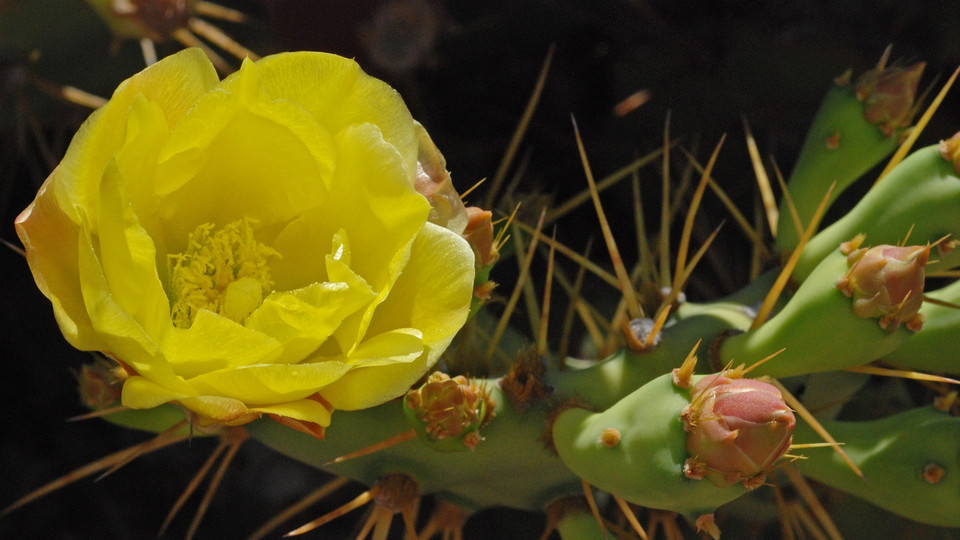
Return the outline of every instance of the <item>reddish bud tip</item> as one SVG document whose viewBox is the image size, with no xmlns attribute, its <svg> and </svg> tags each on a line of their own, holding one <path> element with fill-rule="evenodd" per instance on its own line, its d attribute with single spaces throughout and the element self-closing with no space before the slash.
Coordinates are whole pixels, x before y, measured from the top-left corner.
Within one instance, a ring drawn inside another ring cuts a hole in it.
<svg viewBox="0 0 960 540">
<path fill-rule="evenodd" d="M 468 220 L 466 228 L 462 234 L 474 251 L 476 264 L 478 269 L 491 265 L 499 259 L 499 253 L 494 243 L 494 238 L 492 220 L 492 212 L 471 205 L 466 210 Z"/>
<path fill-rule="evenodd" d="M 854 86 L 854 94 L 864 105 L 864 118 L 878 127 L 883 134 L 889 137 L 898 129 L 908 126 L 912 120 L 918 83 L 926 64 L 920 62 L 905 68 L 880 66 L 861 75 Z"/>
<path fill-rule="evenodd" d="M 691 403 L 681 416 L 688 431 L 687 449 L 692 457 L 684 466 L 685 475 L 692 478 L 705 476 L 720 487 L 742 481 L 747 488 L 760 485 L 777 460 L 785 453 L 792 441 L 792 435 L 796 422 L 793 413 L 785 403 L 779 390 L 771 384 L 751 379 L 732 379 L 721 375 L 704 377 L 691 390 Z"/>
<path fill-rule="evenodd" d="M 930 246 L 903 246 L 881 245 L 870 248 L 855 248 L 847 254 L 848 271 L 838 279 L 837 288 L 847 296 L 853 298 L 853 311 L 860 318 L 877 318 L 881 327 L 893 331 L 903 322 L 912 330 L 919 330 L 922 325 L 922 318 L 919 311 L 923 301 L 924 279 L 924 267 L 930 255 Z"/>
</svg>

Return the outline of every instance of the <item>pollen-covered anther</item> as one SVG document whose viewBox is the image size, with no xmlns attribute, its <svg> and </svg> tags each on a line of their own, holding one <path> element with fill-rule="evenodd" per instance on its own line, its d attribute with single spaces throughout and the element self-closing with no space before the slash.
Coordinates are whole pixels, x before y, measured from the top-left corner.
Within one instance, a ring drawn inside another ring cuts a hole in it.
<svg viewBox="0 0 960 540">
<path fill-rule="evenodd" d="M 942 480 L 946 473 L 942 466 L 935 463 L 929 463 L 924 467 L 922 475 L 925 481 L 930 484 L 937 484 Z"/>
<path fill-rule="evenodd" d="M 174 325 L 180 328 L 190 328 L 199 310 L 204 309 L 221 315 L 242 324 L 249 315 L 260 306 L 265 296 L 272 291 L 273 285 L 268 264 L 270 258 L 280 256 L 276 251 L 255 239 L 252 222 L 245 218 L 218 228 L 210 223 L 200 225 L 189 235 L 186 251 L 169 255 L 172 306 L 171 315 Z"/>
</svg>

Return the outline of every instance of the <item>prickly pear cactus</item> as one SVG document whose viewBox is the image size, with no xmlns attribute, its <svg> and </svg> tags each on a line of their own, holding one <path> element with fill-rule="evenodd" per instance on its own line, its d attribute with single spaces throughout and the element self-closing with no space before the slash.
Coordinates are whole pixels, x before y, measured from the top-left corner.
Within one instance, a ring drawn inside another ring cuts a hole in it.
<svg viewBox="0 0 960 540">
<path fill-rule="evenodd" d="M 114 488 L 125 515 L 132 505 L 155 516 L 161 536 L 421 538 L 554 537 L 566 538 L 803 537 L 945 537 L 960 530 L 960 290 L 956 280 L 960 257 L 960 124 L 935 133 L 954 78 L 927 83 L 925 62 L 893 62 L 889 48 L 873 66 L 822 78 L 815 86 L 823 101 L 789 155 L 794 167 L 779 186 L 749 127 L 714 139 L 681 135 L 670 111 L 670 93 L 633 88 L 599 115 L 583 113 L 571 90 L 601 93 L 593 78 L 566 28 L 619 3 L 599 2 L 593 11 L 571 5 L 555 40 L 537 39 L 537 72 L 524 65 L 522 99 L 494 106 L 473 98 L 480 81 L 498 80 L 467 43 L 489 24 L 461 7 L 400 0 L 340 13 L 308 40 L 299 31 L 332 15 L 316 4 L 145 0 L 69 2 L 73 25 L 50 15 L 54 0 L 0 2 L 0 157 L 9 273 L 37 286 L 12 287 L 6 327 L 21 329 L 7 360 L 34 377 L 26 393 L 6 376 L 7 408 L 28 419 L 8 430 L 24 433 L 5 461 L 18 463 L 6 485 L 0 529 L 49 536 L 79 536 L 58 509 L 69 492 L 93 504 Z M 659 126 L 614 159 L 596 134 L 612 121 L 623 145 L 626 122 L 649 112 Z M 106 456 L 85 455 L 79 442 L 48 471 L 37 446 L 47 437 L 108 440 Z M 460 115 L 478 123 L 520 122 L 495 138 L 503 158 L 472 172 L 464 163 L 490 146 L 489 129 L 465 124 Z M 121 518 L 98 525 L 96 536 L 138 537 L 142 531 Z M 65 426 L 39 420 L 50 402 L 80 420 Z M 737 187 L 725 163 L 740 160 L 757 180 Z M 634 8 L 608 28 L 625 29 L 660 8 Z M 563 138 L 563 155 L 531 158 L 549 139 Z M 456 77 L 471 58 L 480 59 L 459 98 Z M 612 73 L 639 73 L 637 63 L 607 59 Z M 323 42 L 340 26 L 356 33 L 338 46 Z M 71 367 L 70 393 L 50 390 Z M 539 6 L 526 16 L 549 22 L 556 14 Z M 575 117 L 545 119 L 559 103 Z M 37 332 L 56 328 L 64 339 L 40 340 Z M 91 47 L 85 64 L 68 40 Z M 69 485 L 90 477 L 110 477 L 98 486 Z M 715 230 L 728 215 L 737 233 Z M 749 163 L 729 149 L 745 142 Z M 53 359 L 83 352 L 69 367 Z"/>
</svg>

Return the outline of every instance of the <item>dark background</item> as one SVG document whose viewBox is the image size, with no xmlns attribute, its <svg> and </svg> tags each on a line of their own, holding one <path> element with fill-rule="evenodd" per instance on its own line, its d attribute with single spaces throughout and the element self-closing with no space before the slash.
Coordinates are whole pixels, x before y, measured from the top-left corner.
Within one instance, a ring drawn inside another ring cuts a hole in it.
<svg viewBox="0 0 960 540">
<path fill-rule="evenodd" d="M 720 2 L 615 0 L 426 1 L 408 11 L 404 22 L 387 27 L 373 23 L 388 3 L 373 0 L 320 2 L 310 0 L 221 1 L 255 17 L 249 25 L 222 24 L 223 28 L 261 54 L 282 50 L 317 49 L 357 58 L 367 71 L 395 85 L 443 151 L 460 190 L 494 174 L 551 44 L 557 49 L 540 105 L 520 152 L 529 161 L 518 191 L 544 194 L 560 201 L 585 187 L 569 119 L 575 114 L 596 174 L 602 176 L 661 145 L 664 119 L 670 110 L 672 134 L 704 161 L 721 134 L 729 134 L 714 176 L 747 211 L 753 203 L 753 178 L 743 138 L 742 116 L 748 119 L 763 154 L 789 172 L 813 115 L 832 78 L 850 67 L 859 73 L 873 66 L 887 45 L 893 43 L 893 59 L 928 62 L 921 89 L 943 81 L 960 63 L 960 9 L 953 1 L 799 2 L 759 1 Z M 103 95 L 143 65 L 136 42 L 114 45 L 107 31 L 79 0 L 0 0 L 0 84 L 0 237 L 18 245 L 12 222 L 61 155 L 86 110 L 48 98 L 29 77 L 52 84 L 70 84 Z M 59 334 L 48 302 L 37 290 L 21 255 L 0 247 L 0 507 L 75 467 L 144 439 L 144 435 L 94 420 L 68 424 L 63 419 L 82 413 L 70 370 L 91 358 L 70 348 Z M 211 440 L 199 439 L 144 457 L 100 482 L 80 481 L 0 520 L 0 538 L 145 538 L 154 536 L 168 509 L 214 446 Z M 198 533 L 201 538 L 240 538 L 323 481 L 322 475 L 249 443 L 241 450 Z M 716 243 L 716 266 L 700 272 L 691 294 L 712 297 L 744 284 L 746 273 L 742 234 L 729 225 Z M 543 528 L 542 516 L 499 510 L 479 514 L 467 528 L 467 538 L 532 538 Z M 603 197 L 629 261 L 632 247 L 629 188 L 626 184 Z M 954 90 L 918 144 L 930 144 L 957 131 L 959 101 Z M 558 236 L 579 249 L 597 231 L 591 207 L 561 222 Z M 612 114 L 613 105 L 641 88 L 651 91 L 650 102 L 622 118 Z M 659 201 L 659 164 L 641 171 L 647 201 Z M 362 491 L 356 486 L 303 514 L 306 521 Z M 195 496 L 166 536 L 182 537 L 199 497 Z M 338 538 L 352 532 L 343 519 L 312 537 Z M 704 212 L 710 230 L 725 216 L 709 195 Z M 508 281 L 512 269 L 505 263 L 493 279 Z M 38 59 L 24 60 L 32 50 L 42 51 Z M 650 208 L 649 223 L 656 223 L 656 209 Z"/>
</svg>

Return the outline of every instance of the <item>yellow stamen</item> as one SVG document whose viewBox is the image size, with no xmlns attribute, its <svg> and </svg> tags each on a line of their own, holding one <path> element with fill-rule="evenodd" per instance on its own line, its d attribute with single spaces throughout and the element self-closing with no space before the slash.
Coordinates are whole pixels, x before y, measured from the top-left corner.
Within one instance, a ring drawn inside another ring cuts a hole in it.
<svg viewBox="0 0 960 540">
<path fill-rule="evenodd" d="M 172 307 L 171 317 L 175 326 L 189 329 L 199 309 L 205 309 L 224 316 L 242 325 L 247 316 L 260 306 L 264 297 L 272 291 L 273 284 L 267 263 L 268 258 L 280 254 L 256 240 L 249 220 L 243 219 L 231 223 L 219 229 L 210 223 L 200 225 L 190 234 L 186 251 L 168 256 L 170 265 Z"/>
</svg>

